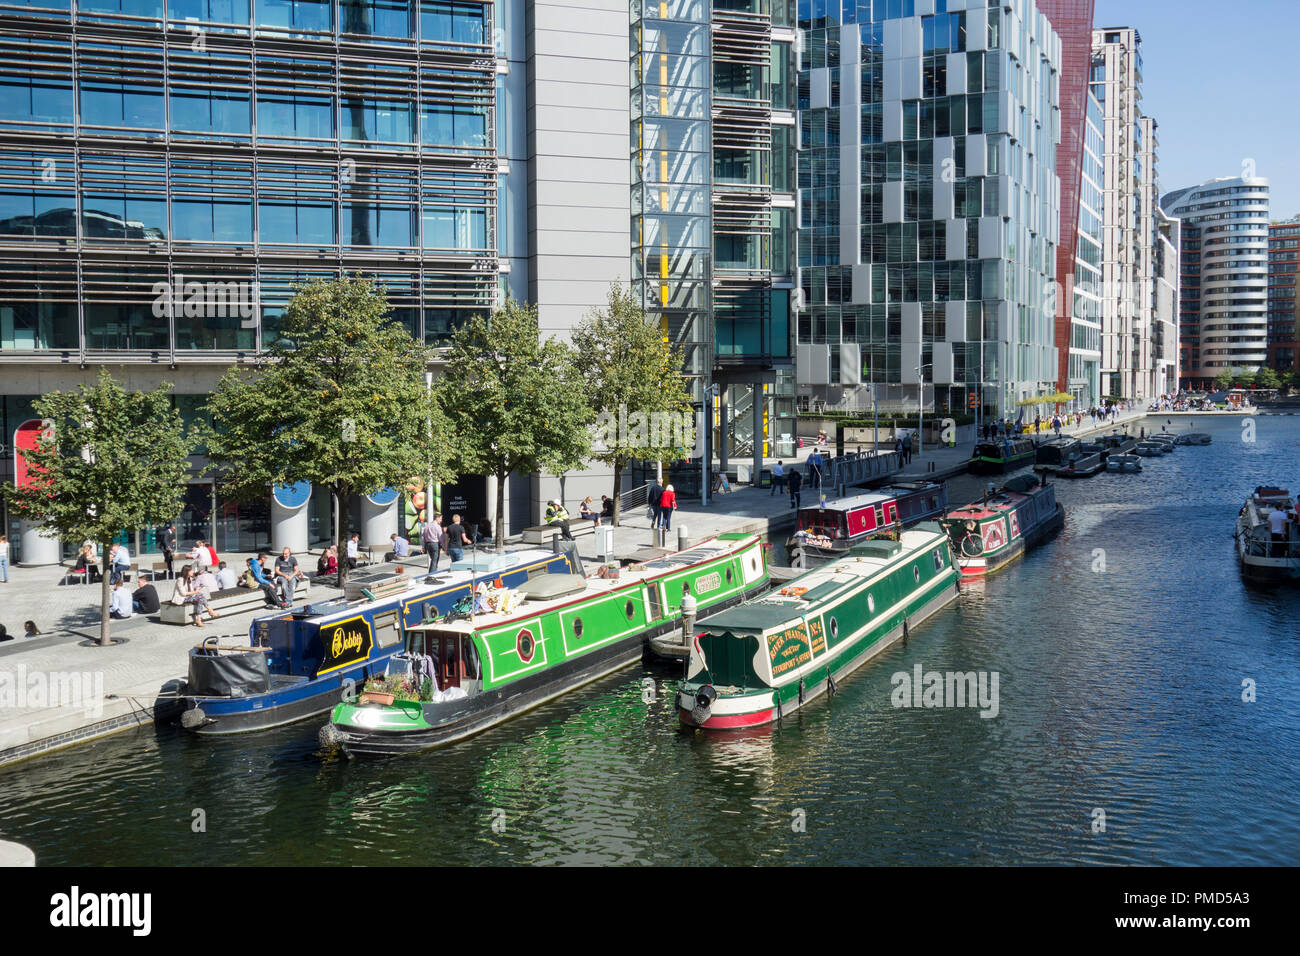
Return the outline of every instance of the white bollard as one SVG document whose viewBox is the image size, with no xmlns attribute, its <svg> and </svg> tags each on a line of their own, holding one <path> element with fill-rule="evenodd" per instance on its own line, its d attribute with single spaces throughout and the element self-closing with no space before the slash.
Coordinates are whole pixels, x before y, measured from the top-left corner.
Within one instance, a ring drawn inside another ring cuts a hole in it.
<svg viewBox="0 0 1300 956">
<path fill-rule="evenodd" d="M 684 526 L 680 526 L 677 530 L 677 551 L 683 551 L 687 549 L 688 535 L 688 529 Z"/>
</svg>

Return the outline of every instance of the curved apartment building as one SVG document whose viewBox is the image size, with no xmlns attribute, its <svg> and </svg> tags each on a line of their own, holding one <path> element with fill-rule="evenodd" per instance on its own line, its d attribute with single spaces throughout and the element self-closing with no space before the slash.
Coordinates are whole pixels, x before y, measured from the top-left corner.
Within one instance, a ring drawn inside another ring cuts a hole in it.
<svg viewBox="0 0 1300 956">
<path fill-rule="evenodd" d="M 1183 384 L 1207 387 L 1217 374 L 1236 369 L 1254 371 L 1267 361 L 1268 313 L 1269 182 L 1264 178 L 1218 178 L 1200 185 L 1171 192 L 1163 196 L 1162 207 L 1168 215 L 1182 219 L 1181 241 L 1180 314 Z"/>
</svg>

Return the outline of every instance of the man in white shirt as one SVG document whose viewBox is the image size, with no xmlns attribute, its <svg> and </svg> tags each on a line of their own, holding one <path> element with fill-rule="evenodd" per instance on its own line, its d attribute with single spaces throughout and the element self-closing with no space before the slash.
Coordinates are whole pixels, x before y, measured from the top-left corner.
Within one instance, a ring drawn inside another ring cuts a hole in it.
<svg viewBox="0 0 1300 956">
<path fill-rule="evenodd" d="M 350 569 L 355 569 L 359 562 L 359 535 L 355 533 L 350 536 L 346 546 L 346 556 L 348 563 Z"/>
<path fill-rule="evenodd" d="M 120 578 L 114 586 L 111 596 L 110 611 L 110 617 L 116 619 L 130 618 L 134 613 L 132 605 L 131 593 Z"/>
<path fill-rule="evenodd" d="M 130 557 L 128 548 L 123 545 L 114 545 L 111 554 L 111 576 L 110 583 L 115 584 L 123 579 L 123 575 L 130 569 Z"/>
<path fill-rule="evenodd" d="M 227 565 L 225 561 L 221 561 L 215 577 L 220 590 L 234 588 L 238 586 L 236 575 Z"/>
<path fill-rule="evenodd" d="M 409 542 L 404 538 L 396 534 L 389 535 L 393 545 L 391 560 L 401 559 L 409 556 Z"/>
<path fill-rule="evenodd" d="M 771 485 L 771 489 L 770 496 L 774 496 L 777 489 L 780 488 L 784 492 L 785 481 L 783 463 L 779 459 L 772 470 Z"/>
<path fill-rule="evenodd" d="M 1275 556 L 1285 555 L 1286 527 L 1287 518 L 1285 510 L 1276 507 L 1269 513 L 1269 524 L 1274 544 L 1274 550 Z"/>
<path fill-rule="evenodd" d="M 211 558 L 204 541 L 196 540 L 194 549 L 188 555 L 195 564 L 198 571 L 202 571 L 211 565 Z"/>
</svg>

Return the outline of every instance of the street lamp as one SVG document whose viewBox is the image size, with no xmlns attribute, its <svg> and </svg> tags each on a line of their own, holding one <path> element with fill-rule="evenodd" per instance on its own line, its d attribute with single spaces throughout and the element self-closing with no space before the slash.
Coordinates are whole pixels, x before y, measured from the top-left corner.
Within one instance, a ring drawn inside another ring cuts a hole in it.
<svg viewBox="0 0 1300 956">
<path fill-rule="evenodd" d="M 923 370 L 927 368 L 933 368 L 932 363 L 925 363 L 914 370 L 918 372 L 919 378 L 918 401 L 918 422 L 917 453 L 920 454 L 923 449 L 923 418 L 924 396 L 924 377 Z"/>
</svg>

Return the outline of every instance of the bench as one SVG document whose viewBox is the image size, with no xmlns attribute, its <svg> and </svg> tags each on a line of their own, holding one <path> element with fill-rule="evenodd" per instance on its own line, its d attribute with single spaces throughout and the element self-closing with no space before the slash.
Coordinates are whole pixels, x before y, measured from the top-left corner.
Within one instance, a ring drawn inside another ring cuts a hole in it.
<svg viewBox="0 0 1300 956">
<path fill-rule="evenodd" d="M 265 593 L 259 588 L 235 587 L 213 593 L 208 600 L 209 607 L 220 615 L 267 608 Z M 164 600 L 160 606 L 160 621 L 167 624 L 184 625 L 193 623 L 193 604 L 176 605 Z M 295 589 L 295 603 L 305 602 L 310 594 L 310 579 L 297 582 Z"/>
<path fill-rule="evenodd" d="M 560 536 L 561 530 L 559 526 L 550 524 L 525 528 L 522 533 L 522 542 L 532 544 L 548 544 L 555 538 Z M 570 518 L 570 534 L 575 538 L 594 533 L 595 525 L 592 519 Z"/>
</svg>

